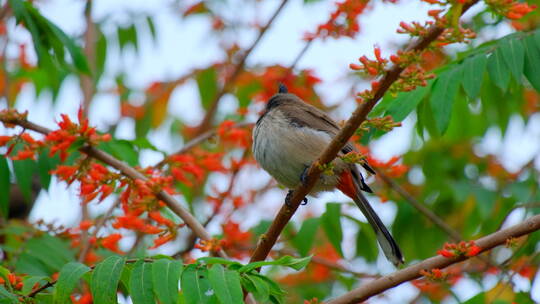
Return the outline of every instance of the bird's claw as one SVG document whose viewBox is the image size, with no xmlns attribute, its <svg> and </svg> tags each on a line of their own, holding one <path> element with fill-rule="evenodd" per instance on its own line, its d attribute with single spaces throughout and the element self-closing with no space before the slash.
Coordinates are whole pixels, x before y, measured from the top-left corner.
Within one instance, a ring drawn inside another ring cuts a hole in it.
<svg viewBox="0 0 540 304">
<path fill-rule="evenodd" d="M 285 198 L 285 204 L 289 207 L 291 207 L 291 204 L 290 200 L 292 196 L 293 192 L 293 190 L 289 190 Z"/>
<path fill-rule="evenodd" d="M 285 198 L 285 204 L 289 207 L 291 207 L 292 206 L 290 201 L 292 197 L 293 191 L 294 190 L 289 190 Z M 302 205 L 307 205 L 308 201 L 308 200 L 305 196 L 303 199 L 303 203 L 299 204 Z"/>
</svg>

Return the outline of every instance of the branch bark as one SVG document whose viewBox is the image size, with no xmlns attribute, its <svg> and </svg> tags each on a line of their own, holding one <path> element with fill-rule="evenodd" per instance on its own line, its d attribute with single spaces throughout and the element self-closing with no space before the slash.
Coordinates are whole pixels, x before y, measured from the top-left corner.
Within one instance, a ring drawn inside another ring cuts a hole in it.
<svg viewBox="0 0 540 304">
<path fill-rule="evenodd" d="M 163 201 L 174 213 L 178 215 L 193 232 L 200 238 L 204 240 L 210 240 L 211 236 L 196 218 L 168 193 L 162 190 L 155 193 L 156 198 Z M 86 146 L 78 150 L 116 169 L 126 176 L 134 180 L 139 179 L 145 181 L 149 180 L 145 176 L 122 161 L 115 158 L 109 154 L 94 147 L 90 146 Z M 53 131 L 49 129 L 26 120 L 10 120 L 0 118 L 0 121 L 13 124 L 18 125 L 26 129 L 32 130 L 45 135 Z M 219 256 L 226 258 L 227 254 L 222 250 L 218 252 Z"/>
<path fill-rule="evenodd" d="M 365 121 L 369 113 L 390 87 L 398 78 L 405 67 L 397 65 L 388 70 L 382 79 L 372 99 L 367 100 L 357 108 L 340 132 L 334 137 L 332 141 L 318 159 L 310 167 L 307 172 L 306 182 L 293 191 L 289 201 L 290 205 L 284 204 L 269 228 L 265 234 L 261 236 L 257 247 L 251 258 L 251 262 L 265 260 L 285 226 L 290 220 L 298 208 L 301 202 L 314 186 L 322 172 L 318 165 L 330 163 L 341 149 L 349 140 L 361 123 Z M 444 29 L 435 25 L 430 28 L 425 36 L 421 39 L 417 40 L 408 47 L 405 51 L 420 51 L 426 48 L 443 33 Z M 478 0 L 471 2 L 463 7 L 462 14 L 466 12 L 470 7 L 478 2 Z"/>
<path fill-rule="evenodd" d="M 453 258 L 447 258 L 440 256 L 435 256 L 388 275 L 372 281 L 357 288 L 339 297 L 324 303 L 332 304 L 360 303 L 391 288 L 399 285 L 405 282 L 421 277 L 419 272 L 422 270 L 441 269 L 469 258 L 465 256 Z M 490 250 L 495 247 L 504 244 L 510 237 L 517 238 L 529 234 L 540 229 L 540 215 L 536 215 L 528 219 L 517 225 L 493 233 L 475 241 L 475 244 L 481 248 L 483 252 Z"/>
</svg>

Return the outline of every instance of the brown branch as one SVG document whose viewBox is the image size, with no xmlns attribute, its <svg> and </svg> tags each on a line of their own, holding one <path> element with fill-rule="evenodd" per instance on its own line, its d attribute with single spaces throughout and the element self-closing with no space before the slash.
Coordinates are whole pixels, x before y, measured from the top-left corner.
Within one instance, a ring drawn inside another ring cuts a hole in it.
<svg viewBox="0 0 540 304">
<path fill-rule="evenodd" d="M 227 93 L 231 88 L 235 81 L 242 71 L 244 67 L 246 61 L 249 56 L 255 48 L 259 43 L 264 35 L 273 23 L 284 7 L 288 0 L 282 0 L 281 4 L 278 7 L 274 13 L 265 25 L 260 29 L 259 34 L 255 40 L 250 47 L 246 50 L 236 66 L 230 77 L 226 81 L 219 92 L 215 96 L 209 108 L 198 129 L 197 134 L 200 134 L 206 131 L 211 127 L 212 121 L 214 117 L 218 107 L 219 101 L 223 95 Z"/>
<path fill-rule="evenodd" d="M 202 225 L 198 222 L 196 218 L 168 193 L 162 190 L 153 193 L 158 199 L 163 201 L 174 213 L 178 215 L 191 230 L 200 238 L 204 240 L 210 240 L 211 236 Z M 82 153 L 84 153 L 120 171 L 123 175 L 135 180 L 140 179 L 138 180 L 148 181 L 147 177 L 122 161 L 115 158 L 109 154 L 94 147 L 90 146 L 86 146 L 79 149 Z M 26 120 L 17 119 L 13 120 L 12 119 L 0 118 L 0 121 L 18 125 L 26 129 L 32 130 L 43 134 L 47 134 L 51 132 L 49 129 Z M 227 257 L 226 253 L 222 250 L 217 253 L 222 257 Z"/>
<path fill-rule="evenodd" d="M 337 298 L 324 303 L 333 304 L 360 303 L 391 288 L 399 285 L 405 282 L 421 277 L 419 272 L 422 270 L 441 269 L 446 267 L 468 259 L 468 257 L 464 256 L 453 258 L 447 258 L 440 256 L 435 256 L 388 275 L 372 281 L 357 288 Z M 503 230 L 500 230 L 475 241 L 475 244 L 481 248 L 483 252 L 490 250 L 495 247 L 506 243 L 506 240 L 512 237 L 516 238 L 531 233 L 540 229 L 540 215 L 536 215 L 521 223 Z"/>
<path fill-rule="evenodd" d="M 290 220 L 299 206 L 301 202 L 314 186 L 322 172 L 318 165 L 330 163 L 341 149 L 348 141 L 362 122 L 366 120 L 368 114 L 398 78 L 405 67 L 397 65 L 386 72 L 374 94 L 373 98 L 367 100 L 356 109 L 345 125 L 333 139 L 318 159 L 310 167 L 307 172 L 306 182 L 293 191 L 288 204 L 283 205 L 278 214 L 265 234 L 261 236 L 257 247 L 251 258 L 251 262 L 264 260 L 271 250 L 285 226 Z M 425 36 L 411 44 L 406 50 L 417 52 L 421 51 L 428 47 L 430 43 L 437 39 L 445 29 L 434 25 L 430 28 Z M 478 1 L 476 0 L 468 4 L 463 7 L 462 14 Z"/>
</svg>

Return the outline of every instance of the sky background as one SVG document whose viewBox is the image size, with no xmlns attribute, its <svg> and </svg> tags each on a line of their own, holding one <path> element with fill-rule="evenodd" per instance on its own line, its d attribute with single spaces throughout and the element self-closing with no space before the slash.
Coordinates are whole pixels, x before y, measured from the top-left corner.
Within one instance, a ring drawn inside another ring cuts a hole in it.
<svg viewBox="0 0 540 304">
<path fill-rule="evenodd" d="M 106 24 L 131 24 L 140 14 L 154 17 L 158 37 L 155 44 L 147 30 L 140 36 L 139 51 L 119 53 L 118 46 L 109 45 L 106 74 L 100 85 L 101 94 L 97 94 L 90 110 L 90 123 L 102 129 L 117 121 L 120 115 L 117 95 L 105 92 L 114 86 L 114 75 L 125 71 L 127 84 L 143 89 L 152 82 L 176 79 L 192 70 L 224 58 L 223 51 L 213 34 L 206 18 L 194 17 L 183 19 L 173 1 L 157 0 L 94 0 L 93 20 L 107 20 Z M 398 5 L 374 1 L 373 9 L 360 16 L 361 34 L 355 39 L 316 41 L 299 63 L 298 68 L 312 68 L 323 81 L 317 88 L 325 104 L 332 105 L 343 101 L 351 84 L 346 76 L 349 64 L 355 62 L 362 55 L 372 56 L 374 44 L 380 46 L 384 56 L 391 54 L 399 45 L 407 41 L 407 37 L 396 33 L 400 21 L 425 21 L 428 5 L 402 0 Z M 306 6 L 303 1 L 291 0 L 247 61 L 249 65 L 260 63 L 289 65 L 304 46 L 303 35 L 327 19 L 334 6 L 333 1 L 320 1 Z M 477 147 L 478 154 L 497 154 L 507 168 L 515 170 L 536 156 L 536 166 L 540 167 L 539 153 L 540 141 L 540 118 L 537 114 L 526 125 L 518 118 L 514 119 L 505 135 L 496 129 L 490 130 Z M 75 117 L 82 96 L 76 78 L 70 78 L 64 84 L 57 102 L 53 105 L 46 94 L 36 99 L 32 87 L 25 87 L 16 106 L 21 110 L 29 110 L 29 120 L 54 129 L 61 112 Z M 54 179 L 48 191 L 40 194 L 31 216 L 32 221 L 39 219 L 70 226 L 80 219 L 76 187 L 66 188 L 65 183 L 58 183 Z M 37 3 L 42 13 L 69 34 L 79 36 L 84 32 L 83 10 L 85 1 L 45 0 Z M 197 88 L 194 82 L 189 82 L 175 89 L 169 105 L 169 112 L 187 124 L 195 126 L 200 122 L 204 110 L 200 107 Z M 414 117 L 409 117 L 402 126 L 370 144 L 375 157 L 385 160 L 408 150 L 413 140 Z M 229 17 L 264 24 L 281 1 L 246 2 L 229 0 Z M 260 221 L 260 214 L 275 214 L 284 197 L 284 190 L 276 189 L 265 196 L 255 206 L 238 215 L 243 228 L 247 229 Z M 301 219 L 308 213 L 322 214 L 325 202 L 348 202 L 344 196 L 336 192 L 323 194 L 316 198 L 310 198 L 308 207 L 301 207 L 294 218 Z M 173 152 L 181 148 L 182 143 L 168 140 L 166 136 L 170 123 L 149 135 L 150 141 L 161 150 Z M 414 298 L 416 291 L 409 283 L 386 292 L 388 299 L 374 299 L 369 303 L 390 303 Z M 396 209 L 393 202 L 381 203 L 372 195 L 370 200 L 385 224 L 392 224 Z M 271 178 L 261 170 L 243 170 L 238 183 L 265 183 Z M 458 282 L 457 294 L 463 300 L 478 292 L 478 286 L 467 279 Z M 354 230 L 344 221 L 344 250 L 346 256 L 352 256 L 355 242 Z M 114 136 L 118 138 L 133 139 L 133 121 L 123 118 Z M 330 114 L 336 119 L 347 119 L 356 105 L 351 99 Z M 250 45 L 256 36 L 254 31 L 240 30 L 235 37 L 243 48 Z M 141 165 L 153 165 L 161 159 L 161 154 L 148 152 L 141 156 Z M 29 34 L 11 24 L 10 29 L 18 42 L 30 41 Z M 496 31 L 482 34 L 484 38 L 500 37 L 510 32 L 509 26 L 501 25 Z M 91 207 L 92 214 L 101 214 L 112 204 L 112 198 Z M 219 109 L 225 112 L 236 107 L 234 99 L 224 96 Z M 383 273 L 393 272 L 393 266 L 380 256 L 377 265 Z M 228 180 L 226 176 L 214 175 L 211 182 L 223 189 Z M 354 260 L 349 267 L 366 272 L 374 271 L 358 260 Z M 352 207 L 346 209 L 346 213 L 363 219 L 359 211 Z M 173 243 L 161 249 L 165 252 L 175 249 Z M 537 286 L 533 294 L 536 300 L 540 300 L 540 293 Z M 516 277 L 517 283 L 527 289 L 527 283 Z M 210 231 L 218 231 L 219 226 L 209 226 Z M 0 134 L 11 132 L 0 126 Z M 14 54 L 19 50 L 15 47 L 7 51 Z M 497 283 L 495 276 L 491 282 L 487 285 Z M 124 245 L 133 241 L 127 238 Z M 114 28 L 109 26 L 111 35 Z"/>
</svg>

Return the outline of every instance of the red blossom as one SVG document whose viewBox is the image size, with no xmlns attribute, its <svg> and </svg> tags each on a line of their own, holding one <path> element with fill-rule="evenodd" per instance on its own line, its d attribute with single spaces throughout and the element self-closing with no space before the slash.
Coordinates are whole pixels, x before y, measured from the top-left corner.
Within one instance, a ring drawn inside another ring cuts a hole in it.
<svg viewBox="0 0 540 304">
<path fill-rule="evenodd" d="M 345 1 L 336 3 L 336 10 L 332 12 L 329 19 L 326 23 L 319 25 L 315 33 L 309 33 L 305 34 L 304 39 L 311 40 L 317 37 L 324 39 L 329 37 L 338 38 L 342 36 L 353 37 L 359 32 L 360 28 L 358 21 L 358 16 L 363 13 L 369 1 L 367 0 L 343 0 Z"/>
<path fill-rule="evenodd" d="M 8 142 L 12 139 L 12 136 L 0 136 L 0 146 L 5 146 L 7 143 Z"/>
<path fill-rule="evenodd" d="M 176 235 L 168 233 L 161 236 L 154 240 L 154 245 L 148 248 L 150 249 L 154 249 L 163 245 L 175 239 L 176 237 Z"/>
<path fill-rule="evenodd" d="M 442 250 L 438 250 L 436 253 L 444 257 L 449 258 L 464 256 L 470 257 L 478 255 L 482 251 L 481 247 L 477 246 L 474 241 L 470 241 L 466 242 L 462 241 L 457 244 L 449 243 L 445 243 Z"/>
<path fill-rule="evenodd" d="M 101 240 L 101 245 L 105 248 L 117 253 L 122 254 L 123 252 L 118 249 L 118 243 L 119 241 L 122 237 L 122 235 L 118 233 L 114 233 L 106 237 Z"/>
</svg>

